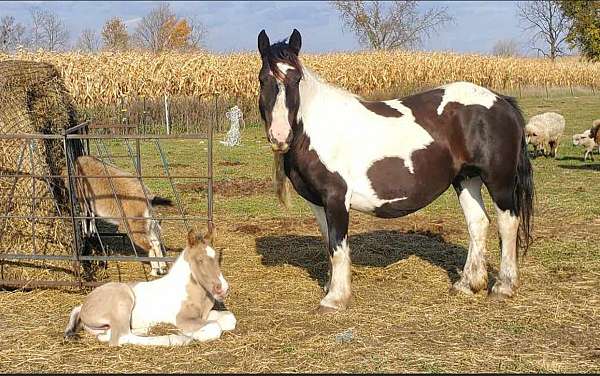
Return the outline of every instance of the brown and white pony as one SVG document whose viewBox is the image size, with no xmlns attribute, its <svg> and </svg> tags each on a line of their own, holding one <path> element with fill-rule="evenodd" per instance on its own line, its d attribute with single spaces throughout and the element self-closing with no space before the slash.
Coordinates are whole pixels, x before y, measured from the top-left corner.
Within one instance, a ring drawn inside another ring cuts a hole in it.
<svg viewBox="0 0 600 376">
<path fill-rule="evenodd" d="M 108 222 L 129 230 L 133 243 L 144 251 L 151 257 L 163 257 L 163 252 L 159 237 L 159 223 L 150 216 L 151 205 L 157 205 L 172 206 L 171 200 L 151 195 L 147 188 L 143 186 L 140 180 L 129 173 L 102 161 L 95 157 L 86 155 L 78 157 L 75 164 L 75 175 L 81 177 L 75 178 L 75 182 L 78 201 L 83 205 L 85 216 L 102 218 Z M 151 262 L 151 274 L 155 276 L 165 274 L 167 267 L 166 262 Z M 84 226 L 84 231 L 88 237 L 97 231 L 95 221 L 93 217 L 88 226 Z"/>
<path fill-rule="evenodd" d="M 517 249 L 520 244 L 527 247 L 531 239 L 530 222 L 533 211 L 533 179 L 524 136 L 524 120 L 515 100 L 468 82 L 457 82 L 404 98 L 381 101 L 368 101 L 325 82 L 298 60 L 302 35 L 295 29 L 288 41 L 271 44 L 264 30 L 258 35 L 258 47 L 262 60 L 259 76 L 260 86 L 259 108 L 265 124 L 267 136 L 275 153 L 277 189 L 281 200 L 285 202 L 287 178 L 299 195 L 307 200 L 315 215 L 328 247 L 331 267 L 327 293 L 320 303 L 320 312 L 334 312 L 347 306 L 351 296 L 350 251 L 347 238 L 350 208 L 384 218 L 401 217 L 425 207 L 452 185 L 456 191 L 466 219 L 470 236 L 469 252 L 461 279 L 453 285 L 454 289 L 470 294 L 487 287 L 486 238 L 489 222 L 481 195 L 481 186 L 485 185 L 492 198 L 497 214 L 502 251 L 500 272 L 489 296 L 512 297 L 518 284 Z"/>
<path fill-rule="evenodd" d="M 166 276 L 153 281 L 127 284 L 112 282 L 97 287 L 86 298 L 83 304 L 73 309 L 64 335 L 66 339 L 73 339 L 81 329 L 97 337 L 100 342 L 108 342 L 112 347 L 127 344 L 162 346 L 188 345 L 192 340 L 207 341 L 218 339 L 223 331 L 233 330 L 237 322 L 232 312 L 212 310 L 216 301 L 221 301 L 227 296 L 229 287 L 220 270 L 221 256 L 210 246 L 213 232 L 211 227 L 208 232 L 202 239 L 192 230 L 188 233 L 187 246 L 179 256 Z M 176 325 L 183 334 L 177 334 L 158 336 L 146 336 L 151 328 L 160 323 Z"/>
</svg>

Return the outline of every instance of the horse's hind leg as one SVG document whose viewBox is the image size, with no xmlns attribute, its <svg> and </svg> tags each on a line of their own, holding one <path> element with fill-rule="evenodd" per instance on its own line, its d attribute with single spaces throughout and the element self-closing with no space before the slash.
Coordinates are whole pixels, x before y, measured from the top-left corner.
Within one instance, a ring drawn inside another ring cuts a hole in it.
<svg viewBox="0 0 600 376">
<path fill-rule="evenodd" d="M 487 287 L 487 270 L 485 258 L 486 250 L 486 241 L 489 224 L 489 220 L 487 215 L 481 194 L 482 181 L 480 177 L 475 177 L 455 181 L 453 184 L 458 196 L 468 227 L 470 238 L 469 249 L 462 275 L 460 280 L 453 284 L 454 291 L 460 291 L 469 294 L 475 293 Z"/>
<path fill-rule="evenodd" d="M 498 226 L 501 248 L 501 257 L 500 270 L 496 281 L 489 296 L 491 298 L 498 298 L 500 299 L 513 296 L 515 290 L 518 286 L 517 249 L 517 241 L 519 226 L 519 217 L 517 213 L 515 199 L 513 195 L 514 189 L 514 180 L 501 185 L 497 182 L 485 182 L 494 203 L 496 209 Z"/>
</svg>

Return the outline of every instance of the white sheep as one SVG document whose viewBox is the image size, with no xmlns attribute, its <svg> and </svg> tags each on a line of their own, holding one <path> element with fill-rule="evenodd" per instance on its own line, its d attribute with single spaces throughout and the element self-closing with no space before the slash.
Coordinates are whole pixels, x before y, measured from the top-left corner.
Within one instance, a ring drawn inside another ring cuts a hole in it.
<svg viewBox="0 0 600 376">
<path fill-rule="evenodd" d="M 591 160 L 594 161 L 593 154 L 593 150 L 596 146 L 596 142 L 590 137 L 590 130 L 586 130 L 581 134 L 576 134 L 572 136 L 573 141 L 573 145 L 577 146 L 580 145 L 585 148 L 584 161 L 586 161 L 588 155 L 590 155 Z"/>
<path fill-rule="evenodd" d="M 534 145 L 534 155 L 537 155 L 538 149 L 541 149 L 544 156 L 546 156 L 546 146 L 550 147 L 550 156 L 557 158 L 557 149 L 560 142 L 560 138 L 564 132 L 565 124 L 565 120 L 562 115 L 552 112 L 548 112 L 531 117 L 525 128 L 527 143 Z"/>
</svg>

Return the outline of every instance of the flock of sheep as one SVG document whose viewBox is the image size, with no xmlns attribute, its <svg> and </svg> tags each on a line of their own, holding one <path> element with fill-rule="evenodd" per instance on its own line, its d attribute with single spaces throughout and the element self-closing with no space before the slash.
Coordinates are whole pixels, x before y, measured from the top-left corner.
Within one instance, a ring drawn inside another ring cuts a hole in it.
<svg viewBox="0 0 600 376">
<path fill-rule="evenodd" d="M 565 120 L 563 116 L 557 113 L 551 112 L 541 114 L 531 117 L 526 127 L 526 139 L 528 144 L 532 144 L 534 148 L 534 157 L 541 153 L 545 156 L 557 157 L 557 149 L 565 128 Z M 583 147 L 585 151 L 584 158 L 584 163 L 589 155 L 592 161 L 594 160 L 593 155 L 593 150 L 597 147 L 600 154 L 600 119 L 597 119 L 592 122 L 592 127 L 579 134 L 572 135 L 573 145 Z"/>
</svg>

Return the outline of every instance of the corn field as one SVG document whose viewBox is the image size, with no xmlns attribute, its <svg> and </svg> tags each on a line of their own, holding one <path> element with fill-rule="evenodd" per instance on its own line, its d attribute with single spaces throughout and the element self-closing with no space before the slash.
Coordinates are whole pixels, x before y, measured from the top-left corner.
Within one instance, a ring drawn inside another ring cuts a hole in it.
<svg viewBox="0 0 600 376">
<path fill-rule="evenodd" d="M 83 107 L 113 104 L 125 97 L 159 98 L 166 94 L 172 96 L 200 96 L 216 92 L 225 97 L 248 103 L 255 103 L 258 92 L 257 76 L 260 63 L 258 53 L 217 54 L 203 53 L 193 54 L 169 53 L 157 56 L 149 53 L 107 53 L 91 54 L 38 52 L 34 53 L 22 52 L 12 56 L 0 54 L 0 60 L 19 59 L 50 62 L 55 65 L 62 74 L 67 86 L 78 105 Z M 303 62 L 328 81 L 360 95 L 368 96 L 376 92 L 411 90 L 417 88 L 431 87 L 459 80 L 468 81 L 500 91 L 514 91 L 529 87 L 584 87 L 596 91 L 600 86 L 600 64 L 583 62 L 574 57 L 558 59 L 555 63 L 548 60 L 532 58 L 504 58 L 488 56 L 445 53 L 407 52 L 358 52 L 311 55 L 302 55 Z"/>
</svg>

